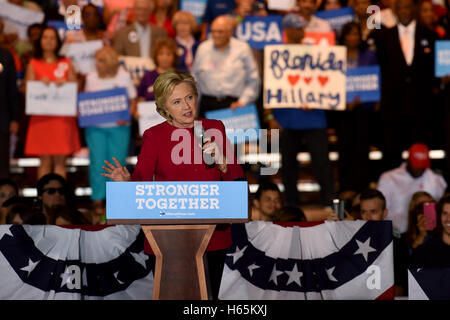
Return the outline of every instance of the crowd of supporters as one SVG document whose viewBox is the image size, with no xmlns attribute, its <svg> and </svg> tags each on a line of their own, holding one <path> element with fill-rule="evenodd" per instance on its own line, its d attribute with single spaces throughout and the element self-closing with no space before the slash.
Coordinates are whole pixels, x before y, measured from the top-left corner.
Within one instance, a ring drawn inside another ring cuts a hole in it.
<svg viewBox="0 0 450 320">
<path fill-rule="evenodd" d="M 182 0 L 105 0 L 101 1 L 71 0 L 8 0 L 9 4 L 44 13 L 44 23 L 29 25 L 25 39 L 7 28 L 0 17 L 0 179 L 0 223 L 57 224 L 102 224 L 105 212 L 105 178 L 100 175 L 103 161 L 114 156 L 123 164 L 128 156 L 139 154 L 140 137 L 137 123 L 140 117 L 137 104 L 144 101 L 154 101 L 153 84 L 160 74 L 170 70 L 182 70 L 194 74 L 200 91 L 199 113 L 202 117 L 207 111 L 225 108 L 233 109 L 255 103 L 264 128 L 281 130 L 280 141 L 282 158 L 281 177 L 286 192 L 281 193 L 271 177 L 264 177 L 253 201 L 252 220 L 287 221 L 307 221 L 301 209 L 297 187 L 299 174 L 298 151 L 304 146 L 310 152 L 313 172 L 321 187 L 320 204 L 327 209 L 335 198 L 346 199 L 346 219 L 372 220 L 361 206 L 363 200 L 381 199 L 379 220 L 392 220 L 394 233 L 406 248 L 405 265 L 450 266 L 448 259 L 435 258 L 450 248 L 449 237 L 450 201 L 445 195 L 450 175 L 450 157 L 446 156 L 441 176 L 430 169 L 429 149 L 450 150 L 450 135 L 446 129 L 450 119 L 450 75 L 440 78 L 434 76 L 435 41 L 450 39 L 450 2 L 445 0 L 445 6 L 429 0 L 322 0 L 298 0 L 288 11 L 272 10 L 268 0 L 207 0 L 204 15 L 196 18 L 192 13 L 181 9 Z M 345 111 L 314 110 L 307 107 L 274 110 L 263 109 L 263 50 L 254 49 L 234 35 L 237 26 L 249 16 L 267 17 L 282 14 L 283 43 L 303 43 L 305 32 L 332 32 L 336 43 L 347 48 L 347 68 L 379 65 L 381 72 L 381 100 L 364 104 L 358 97 L 347 103 Z M 92 92 L 125 87 L 129 101 L 131 119 L 79 129 L 76 117 L 25 115 L 26 82 L 34 80 L 59 86 L 67 82 L 77 83 L 78 92 Z M 89 178 L 91 190 L 92 210 L 78 210 L 71 182 L 67 178 L 67 157 L 89 153 Z M 10 158 L 38 156 L 40 161 L 35 181 L 38 195 L 35 199 L 21 198 L 18 186 L 10 178 Z M 65 54 L 69 44 L 100 40 L 104 45 L 95 54 L 95 66 L 86 73 L 75 70 L 73 63 Z M 315 12 L 353 7 L 354 20 L 335 30 Z M 138 82 L 119 62 L 121 55 L 149 59 L 154 68 L 143 75 Z M 61 33 L 53 26 L 55 21 L 70 21 L 72 4 L 80 8 L 82 28 Z M 381 174 L 377 174 L 378 183 L 374 187 L 374 175 L 369 165 L 368 153 L 372 150 L 381 150 L 383 155 Z M 337 177 L 328 158 L 330 132 L 336 134 L 339 159 Z M 435 203 L 438 215 L 436 228 L 425 227 L 424 204 Z M 409 148 L 409 158 L 403 163 L 401 153 Z M 330 209 L 328 218 L 337 220 L 336 212 Z M 380 190 L 379 194 L 365 190 L 371 186 Z M 370 5 L 376 5 L 380 12 L 368 10 Z M 382 23 L 373 27 L 374 17 Z"/>
</svg>

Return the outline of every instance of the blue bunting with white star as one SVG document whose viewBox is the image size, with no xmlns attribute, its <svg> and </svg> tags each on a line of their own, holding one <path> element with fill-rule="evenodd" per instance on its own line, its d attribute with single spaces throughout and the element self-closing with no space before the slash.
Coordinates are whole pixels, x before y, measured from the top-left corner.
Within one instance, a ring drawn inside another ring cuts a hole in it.
<svg viewBox="0 0 450 320">
<path fill-rule="evenodd" d="M 393 287 L 393 264 L 392 225 L 390 221 L 351 221 L 327 222 L 311 227 L 285 227 L 268 222 L 256 221 L 245 224 L 233 224 L 232 229 L 232 244 L 228 251 L 221 283 L 219 298 L 224 299 L 376 299 Z"/>
<path fill-rule="evenodd" d="M 67 229 L 55 226 L 2 225 L 0 229 L 0 293 L 0 299 L 151 299 L 153 292 L 153 274 L 155 259 L 153 255 L 149 255 L 144 252 L 144 234 L 139 226 L 119 226 L 109 227 L 99 231 L 86 231 L 78 229 Z"/>
</svg>

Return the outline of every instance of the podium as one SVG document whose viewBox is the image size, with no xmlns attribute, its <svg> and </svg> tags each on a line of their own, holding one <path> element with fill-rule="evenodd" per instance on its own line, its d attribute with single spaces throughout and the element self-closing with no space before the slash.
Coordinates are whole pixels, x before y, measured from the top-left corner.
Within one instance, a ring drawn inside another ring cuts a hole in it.
<svg viewBox="0 0 450 320">
<path fill-rule="evenodd" d="M 153 300 L 206 300 L 211 299 L 208 276 L 205 270 L 204 254 L 217 223 L 241 223 L 248 222 L 249 216 L 248 186 L 246 181 L 210 181 L 206 182 L 107 182 L 107 224 L 140 224 L 151 247 L 156 257 L 154 279 Z"/>
</svg>

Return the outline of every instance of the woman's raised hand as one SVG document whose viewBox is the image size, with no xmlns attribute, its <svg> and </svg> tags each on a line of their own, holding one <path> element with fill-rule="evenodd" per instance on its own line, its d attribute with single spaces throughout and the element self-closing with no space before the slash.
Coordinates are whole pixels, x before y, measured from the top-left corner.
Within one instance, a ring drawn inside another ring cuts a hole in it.
<svg viewBox="0 0 450 320">
<path fill-rule="evenodd" d="M 101 175 L 111 179 L 116 182 L 123 181 L 129 181 L 131 180 L 131 176 L 129 172 L 126 167 L 122 166 L 118 160 L 114 157 L 112 157 L 113 161 L 114 161 L 115 165 L 106 160 L 103 162 L 108 166 L 102 166 L 102 169 L 109 173 L 102 173 Z"/>
</svg>

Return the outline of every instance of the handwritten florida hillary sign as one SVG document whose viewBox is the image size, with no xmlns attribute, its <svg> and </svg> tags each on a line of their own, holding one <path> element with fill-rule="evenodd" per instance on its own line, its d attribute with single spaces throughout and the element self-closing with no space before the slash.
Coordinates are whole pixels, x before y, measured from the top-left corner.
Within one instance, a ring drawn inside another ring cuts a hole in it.
<svg viewBox="0 0 450 320">
<path fill-rule="evenodd" d="M 314 46 L 290 44 L 286 45 L 274 45 L 266 46 L 264 54 L 264 108 L 297 108 L 303 106 L 318 109 L 344 110 L 346 101 L 346 48 L 342 46 Z"/>
</svg>

